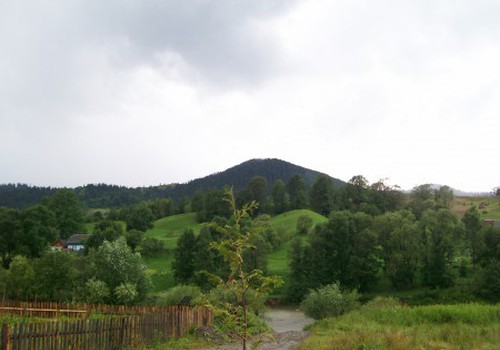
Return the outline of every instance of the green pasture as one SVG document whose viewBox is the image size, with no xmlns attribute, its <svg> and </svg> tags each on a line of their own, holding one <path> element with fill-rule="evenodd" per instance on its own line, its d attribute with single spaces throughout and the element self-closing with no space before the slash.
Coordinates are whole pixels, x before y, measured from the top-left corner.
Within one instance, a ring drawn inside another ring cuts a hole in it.
<svg viewBox="0 0 500 350">
<path fill-rule="evenodd" d="M 168 250 L 166 256 L 151 258 L 145 258 L 145 263 L 148 267 L 147 271 L 150 276 L 153 283 L 153 294 L 166 290 L 174 285 L 173 276 L 171 268 L 173 257 L 173 251 L 176 247 L 177 241 L 179 237 L 185 229 L 193 229 L 197 234 L 203 225 L 196 222 L 196 215 L 193 213 L 188 213 L 166 217 L 156 221 L 153 228 L 145 232 L 145 237 L 153 237 L 161 240 L 165 243 Z M 313 221 L 313 225 L 327 220 L 326 218 L 314 212 L 305 209 L 291 211 L 271 218 L 271 226 L 276 230 L 285 230 L 288 240 L 280 247 L 269 255 L 268 262 L 268 269 L 269 273 L 281 276 L 286 280 L 288 279 L 288 261 L 291 242 L 295 235 L 297 220 L 302 215 L 307 215 L 311 217 Z"/>
<path fill-rule="evenodd" d="M 153 237 L 161 240 L 166 243 L 166 248 L 170 250 L 176 248 L 177 241 L 179 237 L 185 229 L 192 229 L 196 233 L 198 233 L 202 225 L 196 222 L 196 213 L 188 213 L 184 214 L 174 215 L 160 219 L 154 222 L 154 226 L 146 232 L 145 237 Z"/>
<path fill-rule="evenodd" d="M 324 222 L 328 219 L 319 214 L 307 209 L 298 209 L 300 210 L 295 210 L 284 213 L 271 218 L 271 224 L 274 229 L 285 229 L 291 234 L 295 234 L 297 221 L 300 216 L 305 215 L 311 217 L 313 221 L 313 226 L 320 222 Z"/>
<path fill-rule="evenodd" d="M 304 209 L 299 210 L 295 210 L 281 214 L 275 217 L 271 218 L 271 225 L 276 230 L 286 230 L 289 239 L 281 246 L 269 255 L 268 260 L 268 270 L 269 274 L 282 276 L 286 282 L 289 276 L 289 268 L 288 264 L 291 247 L 293 239 L 296 237 L 296 227 L 298 218 L 303 215 L 306 215 L 312 218 L 313 222 L 313 227 L 319 223 L 327 221 L 327 218 L 310 210 Z"/>
<path fill-rule="evenodd" d="M 154 295 L 158 293 L 166 290 L 174 286 L 173 272 L 171 268 L 173 257 L 172 253 L 168 252 L 166 256 L 162 257 L 148 258 L 144 258 L 144 261 L 147 267 L 146 271 L 150 278 L 152 283 L 152 288 L 151 293 Z"/>
<path fill-rule="evenodd" d="M 156 238 L 164 242 L 167 249 L 165 256 L 144 259 L 147 268 L 147 272 L 150 277 L 153 284 L 152 295 L 172 287 L 174 285 L 173 274 L 171 268 L 173 257 L 173 251 L 176 247 L 178 238 L 185 229 L 193 229 L 197 234 L 202 226 L 196 222 L 196 214 L 192 213 L 187 213 L 166 217 L 155 221 L 154 226 L 145 233 L 145 237 L 151 237 Z"/>
<path fill-rule="evenodd" d="M 480 213 L 482 219 L 495 219 L 496 221 L 500 221 L 500 201 L 498 197 L 492 196 L 478 196 L 474 197 L 455 197 L 452 204 L 452 209 L 459 217 L 463 216 L 466 210 L 473 206 L 477 207 Z"/>
</svg>

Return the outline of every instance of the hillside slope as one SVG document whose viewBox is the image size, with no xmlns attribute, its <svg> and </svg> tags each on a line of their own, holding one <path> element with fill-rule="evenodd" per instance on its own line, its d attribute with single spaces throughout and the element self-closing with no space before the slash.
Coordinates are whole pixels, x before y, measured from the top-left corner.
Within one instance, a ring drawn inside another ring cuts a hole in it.
<svg viewBox="0 0 500 350">
<path fill-rule="evenodd" d="M 226 185 L 232 185 L 236 191 L 244 188 L 251 178 L 258 176 L 263 176 L 271 186 L 276 180 L 280 179 L 286 182 L 294 175 L 301 175 L 304 179 L 307 185 L 310 187 L 318 175 L 323 173 L 306 168 L 278 159 L 252 159 L 228 169 L 222 172 L 213 174 L 202 178 L 193 180 L 185 184 L 176 186 L 172 191 L 176 196 L 191 195 L 197 190 L 204 190 L 212 188 L 220 188 Z M 333 182 L 335 186 L 341 186 L 345 184 L 343 181 L 332 177 Z"/>
</svg>

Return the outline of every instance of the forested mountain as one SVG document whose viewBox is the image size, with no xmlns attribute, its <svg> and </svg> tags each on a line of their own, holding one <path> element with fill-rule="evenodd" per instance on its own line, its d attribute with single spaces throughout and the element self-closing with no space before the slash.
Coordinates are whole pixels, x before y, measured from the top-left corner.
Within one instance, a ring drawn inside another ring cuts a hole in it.
<svg viewBox="0 0 500 350">
<path fill-rule="evenodd" d="M 286 182 L 294 175 L 300 175 L 305 180 L 306 184 L 309 188 L 320 173 L 320 172 L 309 169 L 278 159 L 252 159 L 224 171 L 191 181 L 184 185 L 178 187 L 186 186 L 177 190 L 184 195 L 189 195 L 200 189 L 204 190 L 212 188 L 220 188 L 228 184 L 233 186 L 236 191 L 242 190 L 246 186 L 250 179 L 256 176 L 261 176 L 265 178 L 269 184 L 273 184 L 276 180 L 280 179 Z M 341 186 L 346 183 L 341 180 L 332 177 L 334 186 Z"/>
<path fill-rule="evenodd" d="M 254 176 L 263 176 L 269 184 L 273 184 L 278 178 L 286 182 L 294 175 L 300 175 L 305 180 L 306 185 L 310 187 L 315 179 L 321 173 L 278 159 L 253 159 L 223 171 L 181 184 L 176 184 L 131 188 L 122 186 L 103 184 L 90 184 L 73 189 L 87 207 L 92 208 L 117 207 L 134 204 L 144 200 L 170 197 L 176 202 L 185 197 L 191 197 L 197 191 L 206 191 L 213 188 L 221 188 L 227 185 L 233 186 L 236 191 L 243 189 Z M 5 184 L 0 186 L 0 206 L 16 208 L 24 208 L 37 203 L 44 197 L 54 194 L 58 188 L 46 187 L 35 187 L 23 184 Z M 334 185 L 341 186 L 346 183 L 338 179 L 332 178 Z"/>
<path fill-rule="evenodd" d="M 57 190 L 57 188 L 51 187 L 42 187 L 32 186 L 25 184 L 0 184 L 0 207 L 23 208 L 39 203 L 42 198 L 53 195 Z"/>
</svg>

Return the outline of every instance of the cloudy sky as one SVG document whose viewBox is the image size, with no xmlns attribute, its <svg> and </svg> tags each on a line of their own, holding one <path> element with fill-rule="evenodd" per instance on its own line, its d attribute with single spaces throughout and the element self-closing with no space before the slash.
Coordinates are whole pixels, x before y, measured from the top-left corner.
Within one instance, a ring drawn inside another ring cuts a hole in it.
<svg viewBox="0 0 500 350">
<path fill-rule="evenodd" d="M 499 185 L 500 121 L 500 1 L 496 0 L 133 0 L 0 0 L 0 182 L 72 187 L 96 182 L 132 186 L 167 184 L 186 181 L 221 171 L 252 158 L 278 158 L 346 180 L 361 173 L 371 182 L 387 177 L 389 183 L 407 188 L 424 183 L 439 183 L 470 191 L 488 191 Z"/>
</svg>

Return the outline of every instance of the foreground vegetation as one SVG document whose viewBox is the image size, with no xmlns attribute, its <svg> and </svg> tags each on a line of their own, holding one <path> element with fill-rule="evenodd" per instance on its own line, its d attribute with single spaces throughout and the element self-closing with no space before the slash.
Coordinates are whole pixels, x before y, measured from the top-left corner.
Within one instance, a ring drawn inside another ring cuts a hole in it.
<svg viewBox="0 0 500 350">
<path fill-rule="evenodd" d="M 497 349 L 500 342 L 500 306 L 472 304 L 421 306 L 417 307 L 407 307 L 390 303 L 390 305 L 379 305 L 375 302 L 366 305 L 360 309 L 336 318 L 326 318 L 316 323 L 312 328 L 312 333 L 299 348 L 300 350 L 313 349 L 346 349 L 408 350 L 419 349 L 461 349 L 465 350 L 476 349 Z"/>
<path fill-rule="evenodd" d="M 209 303 L 224 311 L 216 327 L 221 333 L 234 335 L 246 342 L 248 335 L 266 330 L 258 316 L 267 297 L 283 303 L 310 305 L 305 314 L 322 318 L 334 315 L 341 318 L 321 321 L 314 328 L 314 335 L 304 346 L 312 348 L 368 348 L 381 349 L 430 348 L 469 348 L 472 343 L 487 350 L 497 339 L 498 309 L 485 321 L 476 321 L 492 312 L 478 305 L 440 306 L 416 308 L 370 304 L 359 309 L 359 304 L 380 295 L 394 296 L 407 305 L 460 304 L 475 302 L 498 302 L 500 297 L 500 233 L 494 222 L 500 220 L 499 190 L 495 197 L 455 198 L 450 187 L 434 188 L 428 184 L 415 187 L 409 194 L 380 182 L 369 184 L 363 176 L 356 176 L 340 187 L 329 176 L 319 175 L 310 183 L 297 174 L 286 180 L 274 179 L 270 185 L 263 176 L 254 176 L 242 189 L 231 193 L 230 207 L 227 199 L 228 187 L 197 191 L 179 201 L 169 198 L 152 198 L 129 206 L 113 207 L 99 206 L 100 210 L 83 206 L 78 195 L 69 189 L 62 189 L 33 206 L 21 209 L 0 208 L 0 290 L 5 298 L 24 300 L 85 301 L 91 303 L 183 305 Z M 61 245 L 86 229 L 89 234 L 82 252 L 55 251 L 49 247 L 56 241 Z M 277 286 L 282 279 L 284 285 L 272 291 L 269 286 Z M 479 335 L 484 339 L 476 342 Z"/>
</svg>

